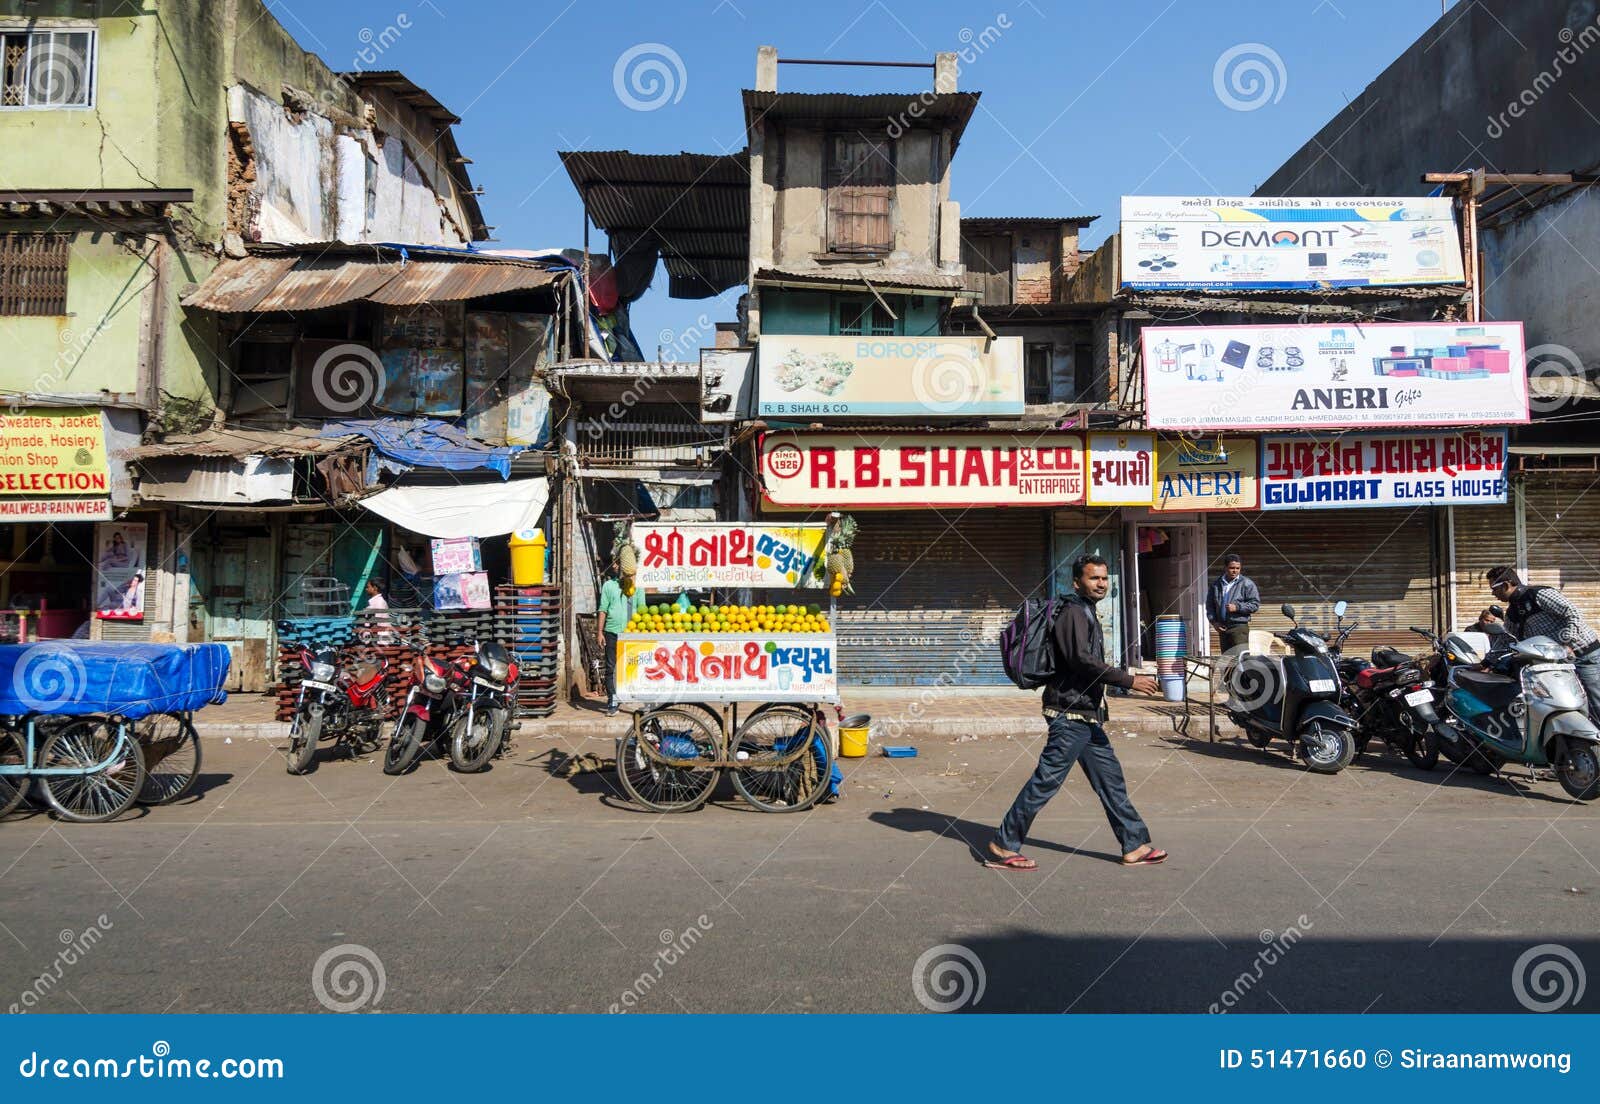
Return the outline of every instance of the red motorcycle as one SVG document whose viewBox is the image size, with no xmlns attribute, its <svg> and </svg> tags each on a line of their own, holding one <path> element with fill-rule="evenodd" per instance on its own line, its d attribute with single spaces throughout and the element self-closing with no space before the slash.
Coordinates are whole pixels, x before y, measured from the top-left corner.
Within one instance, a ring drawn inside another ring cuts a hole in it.
<svg viewBox="0 0 1600 1104">
<path fill-rule="evenodd" d="M 463 773 L 482 772 L 506 743 L 514 716 L 515 691 L 519 677 L 518 667 L 502 644 L 480 644 L 473 655 L 450 662 L 421 653 L 414 662 L 414 681 L 390 738 L 383 767 L 385 774 L 400 775 L 409 770 L 431 744 L 446 740 L 453 768 Z"/>
<path fill-rule="evenodd" d="M 307 773 L 313 765 L 319 742 L 331 739 L 351 757 L 374 753 L 380 741 L 380 728 L 389 703 L 384 683 L 388 670 L 387 660 L 371 653 L 358 654 L 342 662 L 339 649 L 331 648 L 316 650 L 302 644 L 298 657 L 304 672 L 287 747 L 287 771 L 294 776 Z"/>
</svg>

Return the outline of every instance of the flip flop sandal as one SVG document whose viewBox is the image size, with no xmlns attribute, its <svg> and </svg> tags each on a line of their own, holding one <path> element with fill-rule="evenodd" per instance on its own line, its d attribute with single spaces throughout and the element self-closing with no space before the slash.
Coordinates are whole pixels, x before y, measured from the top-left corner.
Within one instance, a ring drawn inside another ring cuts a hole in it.
<svg viewBox="0 0 1600 1104">
<path fill-rule="evenodd" d="M 1168 856 L 1167 851 L 1156 848 L 1137 859 L 1131 860 L 1125 859 L 1121 860 L 1121 865 L 1128 867 L 1147 865 L 1156 865 L 1165 861 Z"/>
<path fill-rule="evenodd" d="M 1003 858 L 989 858 L 984 864 L 986 868 L 1028 871 L 1038 869 L 1035 861 L 1019 853 Z"/>
</svg>

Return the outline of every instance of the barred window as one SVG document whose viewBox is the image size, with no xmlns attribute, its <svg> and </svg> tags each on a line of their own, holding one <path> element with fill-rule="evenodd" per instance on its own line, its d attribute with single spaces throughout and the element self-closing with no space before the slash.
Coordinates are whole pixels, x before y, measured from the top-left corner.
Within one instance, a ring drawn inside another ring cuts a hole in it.
<svg viewBox="0 0 1600 1104">
<path fill-rule="evenodd" d="M 92 30 L 33 30 L 0 28 L 0 110 L 89 107 L 94 104 L 96 32 Z"/>
<path fill-rule="evenodd" d="M 0 316 L 48 316 L 65 315 L 70 235 L 39 233 L 0 233 Z"/>
</svg>

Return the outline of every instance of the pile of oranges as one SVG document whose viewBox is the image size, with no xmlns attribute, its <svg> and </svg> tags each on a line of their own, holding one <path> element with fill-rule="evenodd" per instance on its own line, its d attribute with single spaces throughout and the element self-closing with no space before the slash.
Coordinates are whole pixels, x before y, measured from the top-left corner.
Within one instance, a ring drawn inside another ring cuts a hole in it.
<svg viewBox="0 0 1600 1104">
<path fill-rule="evenodd" d="M 764 632 L 802 634 L 831 632 L 829 620 L 816 605 L 753 605 L 691 606 L 685 611 L 670 603 L 644 606 L 632 616 L 625 630 L 630 633 L 660 633 L 705 634 Z"/>
</svg>

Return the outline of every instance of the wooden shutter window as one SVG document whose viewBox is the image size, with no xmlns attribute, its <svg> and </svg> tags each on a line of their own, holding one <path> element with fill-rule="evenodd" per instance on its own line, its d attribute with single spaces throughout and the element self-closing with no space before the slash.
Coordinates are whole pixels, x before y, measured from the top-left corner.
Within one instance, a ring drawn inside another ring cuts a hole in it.
<svg viewBox="0 0 1600 1104">
<path fill-rule="evenodd" d="M 829 139 L 828 250 L 837 253 L 887 253 L 893 250 L 892 203 L 894 175 L 893 144 L 888 138 L 878 142 L 864 134 L 834 134 Z"/>
<path fill-rule="evenodd" d="M 66 298 L 70 235 L 35 233 L 0 233 L 0 316 L 57 316 L 66 314 Z"/>
</svg>

